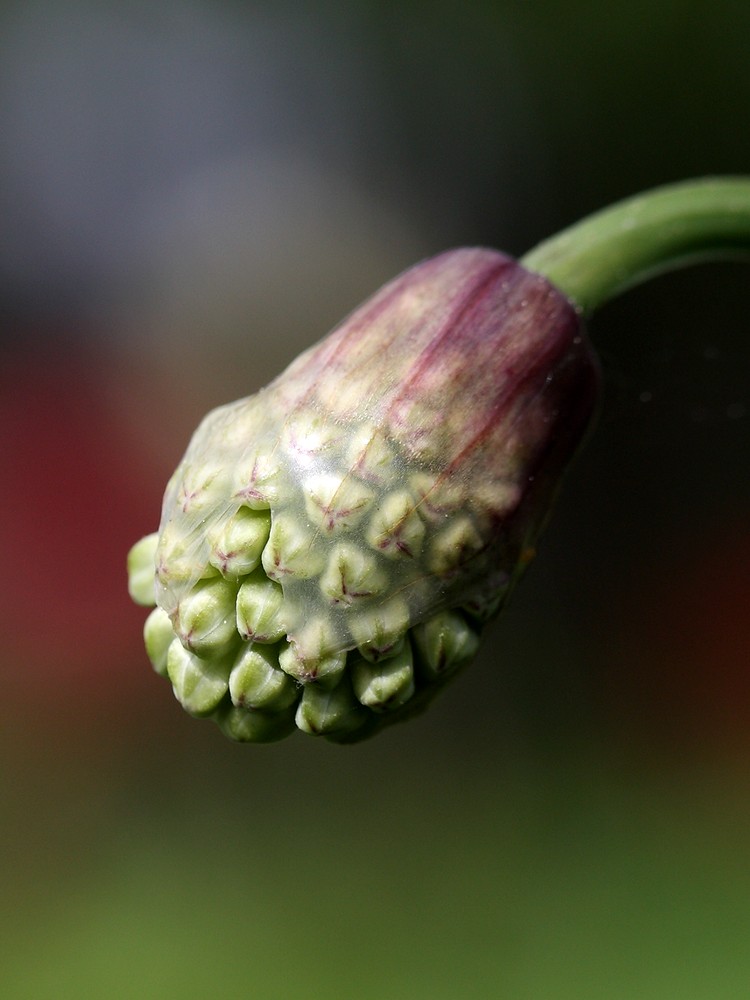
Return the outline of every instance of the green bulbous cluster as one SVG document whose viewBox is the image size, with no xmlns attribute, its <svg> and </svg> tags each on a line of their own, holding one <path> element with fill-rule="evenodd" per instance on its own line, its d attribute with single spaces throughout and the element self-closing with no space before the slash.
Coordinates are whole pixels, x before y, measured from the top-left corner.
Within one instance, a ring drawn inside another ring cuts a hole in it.
<svg viewBox="0 0 750 1000">
<path fill-rule="evenodd" d="M 131 596 L 141 604 L 156 605 L 145 625 L 145 646 L 155 670 L 170 680 L 178 701 L 193 715 L 212 718 L 235 741 L 269 741 L 296 729 L 340 741 L 355 741 L 419 708 L 477 653 L 481 626 L 499 610 L 527 563 L 561 477 L 590 420 L 597 399 L 598 369 L 574 308 L 556 288 L 499 252 L 481 249 L 459 249 L 423 262 L 396 278 L 257 395 L 221 407 L 204 418 L 166 489 L 159 532 L 138 542 L 128 557 Z"/>
<path fill-rule="evenodd" d="M 169 679 L 179 702 L 193 715 L 212 718 L 234 740 L 260 742 L 277 739 L 296 729 L 341 741 L 361 739 L 387 722 L 412 714 L 477 651 L 480 628 L 500 609 L 526 565 L 548 516 L 563 475 L 586 434 L 599 401 L 599 367 L 582 327 L 582 317 L 630 286 L 683 263 L 747 251 L 750 241 L 750 186 L 747 178 L 709 178 L 649 191 L 587 218 L 534 249 L 519 262 L 488 248 L 460 248 L 421 262 L 386 285 L 258 395 L 214 411 L 199 428 L 166 491 L 159 531 L 135 544 L 128 557 L 129 589 L 135 602 L 153 607 L 144 628 L 146 650 L 156 672 Z"/>
<path fill-rule="evenodd" d="M 475 501 L 454 488 L 451 497 L 429 473 L 406 459 L 373 428 L 327 427 L 312 417 L 303 436 L 300 420 L 294 433 L 271 422 L 267 399 L 264 407 L 231 405 L 214 412 L 204 421 L 167 490 L 161 531 L 137 542 L 129 556 L 130 594 L 139 604 L 154 605 L 144 628 L 145 647 L 155 671 L 170 681 L 177 699 L 189 714 L 214 719 L 226 735 L 237 741 L 262 742 L 283 738 L 295 729 L 340 741 L 359 740 L 420 702 L 475 655 L 486 610 L 478 604 L 441 611 L 464 566 L 479 559 L 481 512 Z M 229 475 L 219 475 L 205 466 L 206 454 L 217 454 L 217 442 L 236 442 L 242 423 L 242 440 L 273 445 L 229 466 Z M 508 591 L 509 576 L 499 574 L 489 601 L 493 612 Z"/>
</svg>

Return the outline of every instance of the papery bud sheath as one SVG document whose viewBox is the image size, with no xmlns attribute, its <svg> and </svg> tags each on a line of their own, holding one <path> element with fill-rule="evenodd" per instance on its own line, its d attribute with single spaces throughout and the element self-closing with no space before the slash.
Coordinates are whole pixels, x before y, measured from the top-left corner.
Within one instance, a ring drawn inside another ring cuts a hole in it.
<svg viewBox="0 0 750 1000">
<path fill-rule="evenodd" d="M 598 367 L 574 307 L 552 284 L 502 254 L 486 249 L 459 249 L 420 263 L 387 285 L 260 393 L 211 412 L 200 425 L 166 491 L 154 563 L 156 600 L 177 636 L 167 656 L 163 616 L 150 632 L 150 654 L 157 669 L 168 673 L 178 697 L 193 714 L 212 714 L 228 735 L 245 740 L 278 738 L 289 730 L 293 716 L 298 728 L 339 740 L 357 739 L 420 704 L 476 652 L 483 623 L 500 608 L 527 563 L 565 469 L 587 429 L 598 399 Z M 131 559 L 134 597 L 145 603 L 151 586 L 143 571 L 143 545 Z"/>
</svg>

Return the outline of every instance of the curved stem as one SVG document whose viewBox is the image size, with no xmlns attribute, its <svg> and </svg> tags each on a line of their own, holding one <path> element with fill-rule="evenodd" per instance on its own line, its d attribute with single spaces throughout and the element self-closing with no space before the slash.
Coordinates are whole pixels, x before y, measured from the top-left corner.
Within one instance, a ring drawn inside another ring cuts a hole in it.
<svg viewBox="0 0 750 1000">
<path fill-rule="evenodd" d="M 651 190 L 602 210 L 541 243 L 522 258 L 521 263 L 529 270 L 542 274 L 554 284 L 583 312 L 588 314 L 621 292 L 661 272 L 693 262 L 750 253 L 750 178 L 737 177 L 694 180 Z"/>
</svg>

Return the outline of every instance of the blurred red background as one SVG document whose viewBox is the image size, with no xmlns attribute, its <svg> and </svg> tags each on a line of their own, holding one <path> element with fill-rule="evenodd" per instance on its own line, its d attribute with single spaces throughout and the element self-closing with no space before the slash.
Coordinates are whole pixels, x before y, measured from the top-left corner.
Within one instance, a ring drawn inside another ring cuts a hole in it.
<svg viewBox="0 0 750 1000">
<path fill-rule="evenodd" d="M 6 711 L 9 697 L 33 707 L 35 712 L 72 712 L 85 715 L 118 706 L 143 693 L 146 673 L 141 637 L 143 613 L 128 600 L 124 557 L 135 539 L 158 526 L 160 500 L 167 473 L 149 439 L 160 431 L 138 425 L 139 392 L 159 394 L 168 406 L 166 387 L 144 373 L 128 369 L 127 361 L 68 332 L 53 338 L 27 329 L 17 339 L 31 349 L 5 351 L 0 372 L 0 446 L 3 480 L 3 515 L 0 519 L 0 592 L 3 596 L 3 686 Z"/>
</svg>

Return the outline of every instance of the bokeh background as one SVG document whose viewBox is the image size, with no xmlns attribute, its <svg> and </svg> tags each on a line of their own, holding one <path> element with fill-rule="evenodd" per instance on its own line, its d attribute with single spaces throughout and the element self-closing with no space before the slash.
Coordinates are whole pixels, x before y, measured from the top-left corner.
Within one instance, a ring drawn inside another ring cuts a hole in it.
<svg viewBox="0 0 750 1000">
<path fill-rule="evenodd" d="M 300 736 L 270 747 L 233 746 L 212 725 L 187 718 L 146 662 L 139 637 L 144 615 L 126 598 L 124 560 L 129 544 L 157 526 L 161 491 L 200 417 L 211 406 L 253 392 L 390 276 L 425 255 L 459 244 L 488 244 L 516 254 L 590 211 L 649 186 L 696 175 L 750 172 L 750 6 L 743 0 L 600 4 L 592 0 L 390 4 L 176 0 L 110 3 L 0 2 L 0 783 L 0 994 L 10 1000 L 97 996 L 117 998 L 441 998 L 719 1000 L 750 995 L 750 475 L 748 471 L 750 336 L 746 264 L 711 264 L 662 278 L 602 308 L 590 326 L 606 372 L 606 396 L 598 431 L 574 468 L 532 570 L 477 661 L 423 717 L 363 745 L 341 748 Z"/>
</svg>

